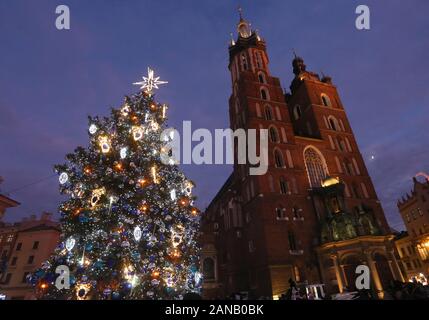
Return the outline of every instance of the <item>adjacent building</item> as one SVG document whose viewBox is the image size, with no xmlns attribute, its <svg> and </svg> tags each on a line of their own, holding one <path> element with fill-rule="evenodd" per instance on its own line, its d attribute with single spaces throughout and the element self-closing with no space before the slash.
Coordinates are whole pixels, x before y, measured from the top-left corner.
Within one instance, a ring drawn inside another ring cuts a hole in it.
<svg viewBox="0 0 429 320">
<path fill-rule="evenodd" d="M 20 203 L 4 195 L 0 194 L 0 223 L 7 209 L 9 208 L 18 206 Z"/>
<path fill-rule="evenodd" d="M 35 215 L 12 224 L 5 223 L 0 220 L 0 299 L 15 299 L 19 300 L 30 299 L 34 299 L 34 291 L 32 286 L 28 284 L 27 279 L 28 274 L 39 268 L 44 261 L 46 261 L 53 252 L 58 243 L 60 234 L 60 230 L 58 226 L 58 222 L 53 221 L 51 213 L 43 213 L 38 220 Z M 6 206 L 18 205 L 17 202 L 7 198 L 7 200 L 0 203 L 5 209 Z M 0 195 L 0 201 L 6 197 Z"/>
<path fill-rule="evenodd" d="M 310 284 L 322 284 L 316 288 L 324 293 L 336 293 L 354 289 L 357 265 L 366 264 L 370 268 L 373 290 L 382 299 L 384 290 L 391 280 L 404 280 L 395 253 L 392 235 L 357 143 L 338 92 L 331 78 L 308 70 L 302 58 L 295 55 L 292 64 L 294 78 L 290 85 L 290 93 L 284 93 L 280 80 L 271 73 L 265 42 L 258 33 L 250 29 L 250 24 L 240 16 L 237 40 L 232 40 L 229 49 L 229 67 L 232 83 L 232 93 L 229 99 L 230 128 L 235 129 L 268 129 L 268 172 L 263 175 L 249 175 L 250 164 L 239 164 L 235 161 L 233 172 L 207 208 L 203 218 L 202 268 L 205 274 L 204 293 L 206 297 L 224 296 L 237 292 L 244 292 L 254 297 L 264 296 L 277 297 L 286 292 L 289 280 Z M 234 148 L 235 158 L 241 150 Z"/>
<path fill-rule="evenodd" d="M 427 284 L 429 275 L 429 177 L 424 175 L 425 178 L 423 182 L 419 181 L 415 176 L 413 179 L 413 189 L 398 201 L 397 205 L 407 231 L 403 233 L 397 238 L 395 242 L 401 261 L 403 270 L 408 281 L 416 281 Z"/>
</svg>

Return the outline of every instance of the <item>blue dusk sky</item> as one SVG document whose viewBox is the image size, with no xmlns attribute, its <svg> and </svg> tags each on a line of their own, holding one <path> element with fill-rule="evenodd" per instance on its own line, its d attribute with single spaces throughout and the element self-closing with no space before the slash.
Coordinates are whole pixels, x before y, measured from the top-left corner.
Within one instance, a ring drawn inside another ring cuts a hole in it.
<svg viewBox="0 0 429 320">
<path fill-rule="evenodd" d="M 124 95 L 138 91 L 131 83 L 139 80 L 150 65 L 161 78 L 170 82 L 157 92 L 157 100 L 169 104 L 170 125 L 180 127 L 183 120 L 191 120 L 194 128 L 225 128 L 229 126 L 228 103 L 231 87 L 228 65 L 228 42 L 238 20 L 237 5 L 243 6 L 245 17 L 267 42 L 271 73 L 280 78 L 283 87 L 288 88 L 293 75 L 291 65 L 293 47 L 304 59 L 308 69 L 330 75 L 338 89 L 362 153 L 391 226 L 401 229 L 402 225 L 396 206 L 397 198 L 412 188 L 411 177 L 420 171 L 429 171 L 428 127 L 429 121 L 429 18 L 429 0 L 373 0 L 239 1 L 224 0 L 208 1 L 148 1 L 140 0 L 44 1 L 0 0 L 0 174 L 5 180 L 0 189 L 21 203 L 19 207 L 8 210 L 4 220 L 15 221 L 29 215 L 49 211 L 54 212 L 62 198 L 59 194 L 57 177 L 52 177 L 54 164 L 63 162 L 65 155 L 79 145 L 87 146 L 87 115 L 107 115 L 110 107 L 119 107 Z M 182 165 L 183 170 L 197 185 L 198 206 L 203 210 L 230 174 L 232 167 L 221 165 Z M 71 13 L 71 31 L 58 31 L 55 27 L 55 7 L 61 4 L 69 5 Z M 358 31 L 355 27 L 355 8 L 360 4 L 367 4 L 371 11 L 371 31 Z"/>
</svg>

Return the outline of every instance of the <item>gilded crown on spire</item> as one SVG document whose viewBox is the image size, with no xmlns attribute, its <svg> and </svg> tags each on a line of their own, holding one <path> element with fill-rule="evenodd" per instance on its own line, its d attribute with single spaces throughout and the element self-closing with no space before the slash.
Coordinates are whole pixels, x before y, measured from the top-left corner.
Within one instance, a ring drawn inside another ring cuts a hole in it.
<svg viewBox="0 0 429 320">
<path fill-rule="evenodd" d="M 240 36 L 244 38 L 247 38 L 251 36 L 252 32 L 251 33 L 250 23 L 243 18 L 242 12 L 242 8 L 240 6 L 238 9 L 240 18 L 239 22 L 237 26 L 237 30 Z"/>
</svg>

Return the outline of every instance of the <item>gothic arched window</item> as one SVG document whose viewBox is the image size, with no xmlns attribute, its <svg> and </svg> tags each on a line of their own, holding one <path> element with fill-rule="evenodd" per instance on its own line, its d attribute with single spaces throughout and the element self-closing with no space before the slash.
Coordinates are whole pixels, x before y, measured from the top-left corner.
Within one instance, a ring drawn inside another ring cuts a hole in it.
<svg viewBox="0 0 429 320">
<path fill-rule="evenodd" d="M 269 100 L 269 96 L 267 90 L 268 89 L 263 88 L 262 87 L 260 91 L 261 95 L 261 99 L 264 100 Z"/>
<path fill-rule="evenodd" d="M 275 150 L 274 153 L 275 162 L 275 166 L 278 168 L 283 168 L 284 166 L 284 160 L 282 155 L 280 151 L 279 150 Z"/>
<path fill-rule="evenodd" d="M 289 189 L 287 181 L 282 177 L 281 177 L 279 182 L 280 186 L 280 193 L 283 194 L 287 194 L 289 191 Z"/>
<path fill-rule="evenodd" d="M 325 94 L 323 92 L 321 95 L 322 102 L 324 106 L 330 107 L 332 105 L 331 102 L 330 98 Z"/>
<path fill-rule="evenodd" d="M 266 83 L 265 76 L 262 72 L 259 72 L 258 74 L 258 78 L 260 83 Z"/>
<path fill-rule="evenodd" d="M 304 159 L 305 163 L 310 184 L 311 187 L 320 187 L 322 181 L 327 177 L 327 172 L 324 160 L 321 154 L 311 147 L 304 150 Z"/>
<path fill-rule="evenodd" d="M 269 106 L 265 106 L 265 119 L 267 120 L 271 120 L 273 119 L 272 112 L 272 108 Z"/>
<path fill-rule="evenodd" d="M 262 69 L 262 59 L 261 52 L 257 51 L 256 54 L 256 59 L 257 67 L 260 69 Z"/>
<path fill-rule="evenodd" d="M 276 129 L 277 128 L 272 127 L 269 129 L 269 133 L 271 142 L 275 143 L 278 142 L 279 138 L 278 137 L 278 133 Z"/>
</svg>

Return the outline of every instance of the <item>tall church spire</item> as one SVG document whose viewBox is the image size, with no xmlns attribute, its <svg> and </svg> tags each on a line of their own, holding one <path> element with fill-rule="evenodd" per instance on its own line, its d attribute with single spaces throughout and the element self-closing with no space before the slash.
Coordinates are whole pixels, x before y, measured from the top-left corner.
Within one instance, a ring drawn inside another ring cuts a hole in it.
<svg viewBox="0 0 429 320">
<path fill-rule="evenodd" d="M 240 18 L 239 22 L 237 26 L 237 30 L 239 34 L 242 38 L 246 38 L 250 37 L 252 33 L 250 27 L 250 23 L 243 18 L 242 9 L 240 6 L 238 9 Z"/>
</svg>

